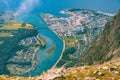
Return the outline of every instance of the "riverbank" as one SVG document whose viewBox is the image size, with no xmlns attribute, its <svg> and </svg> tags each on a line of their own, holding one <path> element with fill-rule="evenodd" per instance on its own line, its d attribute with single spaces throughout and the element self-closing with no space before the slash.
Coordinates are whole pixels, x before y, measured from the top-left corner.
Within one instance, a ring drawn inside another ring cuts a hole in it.
<svg viewBox="0 0 120 80">
<path fill-rule="evenodd" d="M 59 35 L 49 27 L 48 24 L 47 24 L 41 14 L 40 17 L 41 17 L 43 22 L 48 26 L 48 29 L 50 29 L 56 36 L 57 34 L 57 36 L 63 43 L 63 47 L 62 52 L 59 58 L 56 63 L 55 63 L 51 69 L 56 68 L 57 63 L 58 64 L 62 57 L 64 53 L 65 49 L 65 40 L 62 34 L 60 38 L 60 35 Z M 62 38 L 61 39 L 61 37 L 62 37 Z"/>
<path fill-rule="evenodd" d="M 57 61 L 52 68 L 52 69 L 57 67 L 55 66 L 58 64 L 62 57 L 64 53 L 65 49 L 66 45 L 65 47 L 65 41 L 63 36 L 63 39 L 62 39 L 59 37 L 63 42 L 63 49 L 61 55 Z"/>
<path fill-rule="evenodd" d="M 63 43 L 62 39 L 59 38 L 61 37 L 57 37 L 59 36 L 55 34 L 42 19 L 43 18 L 39 16 L 41 15 L 30 14 L 28 15 L 24 15 L 16 19 L 18 21 L 26 23 L 29 23 L 35 26 L 42 38 L 43 37 L 47 42 L 45 43 L 47 43 L 45 47 L 38 51 L 37 55 L 37 59 L 40 63 L 37 68 L 33 71 L 29 73 L 22 75 L 23 76 L 27 77 L 31 76 L 35 76 L 39 75 L 43 72 L 48 70 L 51 69 L 58 60 L 61 55 L 63 48 Z M 53 54 L 52 52 L 50 56 L 47 52 L 47 50 L 52 46 L 56 46 L 55 51 L 54 49 Z M 34 17 L 34 21 L 33 19 Z"/>
</svg>

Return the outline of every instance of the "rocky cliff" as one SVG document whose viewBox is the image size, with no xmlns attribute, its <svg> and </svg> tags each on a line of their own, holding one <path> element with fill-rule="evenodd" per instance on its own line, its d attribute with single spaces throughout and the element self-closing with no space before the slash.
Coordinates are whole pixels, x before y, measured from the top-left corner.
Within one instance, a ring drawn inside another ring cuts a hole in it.
<svg viewBox="0 0 120 80">
<path fill-rule="evenodd" d="M 112 59 L 115 59 L 120 57 L 120 10 L 118 14 L 119 15 L 114 16 L 114 17 L 111 21 L 106 24 L 104 29 L 102 33 L 94 40 L 90 48 L 87 50 L 86 51 L 80 58 L 80 60 L 79 64 L 77 63 L 76 65 L 88 65 L 102 63 L 106 61 L 108 61 Z"/>
</svg>

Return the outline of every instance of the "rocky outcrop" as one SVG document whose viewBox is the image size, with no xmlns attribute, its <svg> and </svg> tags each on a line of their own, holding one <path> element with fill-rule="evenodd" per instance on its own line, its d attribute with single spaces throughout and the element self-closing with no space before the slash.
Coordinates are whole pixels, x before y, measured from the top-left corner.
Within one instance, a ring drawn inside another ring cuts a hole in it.
<svg viewBox="0 0 120 80">
<path fill-rule="evenodd" d="M 100 65 L 85 66 L 79 67 L 75 67 L 67 69 L 65 74 L 61 76 L 55 78 L 54 80 L 119 80 L 120 78 L 119 74 L 120 76 L 120 59 L 117 60 L 115 60 L 108 62 L 105 63 Z"/>
</svg>

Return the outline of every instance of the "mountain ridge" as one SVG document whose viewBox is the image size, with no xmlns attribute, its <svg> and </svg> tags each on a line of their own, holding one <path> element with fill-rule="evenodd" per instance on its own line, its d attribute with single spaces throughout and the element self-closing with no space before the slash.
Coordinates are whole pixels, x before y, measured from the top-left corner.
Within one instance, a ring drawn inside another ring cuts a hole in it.
<svg viewBox="0 0 120 80">
<path fill-rule="evenodd" d="M 120 57 L 119 53 L 120 51 L 120 37 L 119 39 L 120 33 L 120 22 L 119 24 L 120 20 L 120 10 L 118 14 L 119 15 L 114 16 L 114 17 L 111 21 L 106 24 L 104 29 L 102 33 L 93 41 L 93 43 L 89 49 L 85 51 L 85 53 L 80 57 L 80 61 L 79 65 L 89 65 L 99 63 L 103 63 L 103 62 L 111 60 L 113 58 L 115 58 Z M 78 64 L 77 65 L 78 67 Z"/>
</svg>

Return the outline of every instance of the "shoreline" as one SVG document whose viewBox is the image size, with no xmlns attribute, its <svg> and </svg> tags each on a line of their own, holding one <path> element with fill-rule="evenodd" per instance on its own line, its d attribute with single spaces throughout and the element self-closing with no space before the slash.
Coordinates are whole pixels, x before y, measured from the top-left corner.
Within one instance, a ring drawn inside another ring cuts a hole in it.
<svg viewBox="0 0 120 80">
<path fill-rule="evenodd" d="M 41 17 L 43 22 L 48 26 L 47 28 L 53 32 L 63 43 L 63 48 L 61 54 L 59 58 L 53 66 L 54 67 L 52 67 L 48 70 L 55 68 L 56 68 L 57 63 L 58 64 L 62 57 L 65 50 L 65 46 L 66 48 L 65 43 L 64 37 L 61 38 L 58 34 L 51 29 L 46 23 L 44 19 L 41 15 L 40 13 L 40 17 Z M 62 40 L 62 38 L 63 38 L 63 39 Z"/>
<path fill-rule="evenodd" d="M 64 53 L 65 49 L 66 45 L 65 47 L 65 42 L 64 38 L 62 39 L 58 36 L 60 35 L 57 36 L 61 39 L 63 43 L 63 48 L 60 56 L 56 63 L 55 63 L 51 69 L 56 68 L 57 63 L 58 64 L 62 57 Z M 55 34 L 57 35 L 56 32 Z"/>
</svg>

